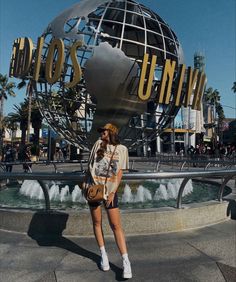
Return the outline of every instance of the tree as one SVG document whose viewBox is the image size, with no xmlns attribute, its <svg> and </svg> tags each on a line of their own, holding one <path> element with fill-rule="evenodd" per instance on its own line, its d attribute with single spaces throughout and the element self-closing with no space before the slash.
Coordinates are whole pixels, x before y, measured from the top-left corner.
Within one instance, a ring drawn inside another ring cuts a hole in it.
<svg viewBox="0 0 236 282">
<path fill-rule="evenodd" d="M 208 88 L 205 92 L 205 99 L 207 103 L 213 107 L 213 111 L 212 115 L 214 120 L 210 121 L 213 123 L 215 122 L 216 116 L 216 109 L 218 104 L 220 104 L 220 94 L 218 90 L 216 88 L 214 91 L 212 87 Z"/>
<path fill-rule="evenodd" d="M 18 89 L 22 89 L 23 87 L 27 87 L 26 90 L 26 97 L 28 97 L 28 109 L 27 126 L 27 143 L 31 142 L 30 141 L 30 133 L 31 117 L 32 105 L 33 87 L 33 81 L 31 80 L 30 79 L 28 83 L 25 83 L 27 82 L 23 79 L 18 85 L 17 87 Z"/>
<path fill-rule="evenodd" d="M 225 117 L 223 108 L 220 102 L 220 94 L 218 90 L 216 88 L 215 90 L 211 87 L 205 91 L 205 101 L 210 105 L 213 107 L 213 113 L 212 115 L 214 119 L 211 122 L 214 127 L 216 126 L 215 121 L 216 123 L 216 114 L 218 117 L 218 135 L 220 133 L 219 128 L 221 128 L 222 123 Z M 213 144 L 214 146 L 216 145 L 216 141 L 215 139 Z M 214 136 L 216 133 L 216 128 L 213 133 Z"/>
<path fill-rule="evenodd" d="M 14 91 L 15 85 L 15 83 L 13 82 L 9 82 L 8 79 L 7 75 L 4 75 L 0 74 L 0 150 L 2 150 L 3 142 L 3 127 L 4 109 L 4 101 L 7 100 L 9 94 L 9 96 L 11 96 L 15 97 L 16 95 Z"/>
<path fill-rule="evenodd" d="M 235 95 L 235 119 L 236 117 L 236 80 L 233 84 L 233 87 L 231 89 Z"/>
<path fill-rule="evenodd" d="M 225 116 L 223 108 L 221 104 L 219 102 L 216 106 L 216 112 L 218 116 L 218 134 L 220 142 L 222 141 L 223 135 L 223 129 L 222 131 L 223 126 L 223 122 L 225 118 Z"/>
<path fill-rule="evenodd" d="M 27 123 L 28 113 L 28 109 L 27 100 L 25 99 L 26 100 L 18 105 L 14 105 L 13 110 L 14 108 L 15 112 L 8 115 L 9 116 L 13 119 L 15 119 L 20 125 L 20 129 L 22 133 L 21 134 L 21 146 L 25 145 L 26 139 Z"/>
<path fill-rule="evenodd" d="M 206 99 L 206 100 L 210 105 L 214 105 L 215 106 L 220 100 L 220 94 L 218 90 L 216 88 L 214 91 L 212 87 L 211 87 L 209 88 L 205 91 Z"/>
<path fill-rule="evenodd" d="M 23 103 L 21 103 L 18 105 L 14 105 L 13 109 L 14 108 L 15 112 L 9 113 L 8 118 L 11 122 L 15 122 L 20 124 L 20 129 L 22 133 L 21 136 L 21 147 L 25 147 L 24 146 L 26 142 L 26 136 L 28 124 L 28 106 L 29 100 L 25 99 Z M 39 134 L 42 124 L 42 116 L 37 106 L 36 101 L 33 100 L 32 105 L 32 109 L 31 118 L 32 126 L 34 129 L 34 138 L 33 142 L 35 146 L 38 156 L 39 150 Z"/>
<path fill-rule="evenodd" d="M 18 121 L 13 117 L 9 115 L 8 115 L 4 117 L 4 122 L 3 120 L 6 129 L 10 132 L 11 139 L 11 143 L 13 142 L 13 138 L 14 134 L 17 129 L 17 127 Z"/>
</svg>

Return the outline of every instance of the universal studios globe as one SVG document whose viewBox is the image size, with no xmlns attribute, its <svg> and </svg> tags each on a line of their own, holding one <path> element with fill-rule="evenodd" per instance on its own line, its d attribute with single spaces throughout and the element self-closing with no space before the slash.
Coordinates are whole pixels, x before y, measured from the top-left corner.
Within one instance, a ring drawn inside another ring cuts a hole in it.
<svg viewBox="0 0 236 282">
<path fill-rule="evenodd" d="M 170 117 L 176 114 L 178 110 L 174 105 L 165 105 L 158 111 L 159 106 L 155 104 L 155 97 L 150 98 L 149 107 L 146 102 L 140 100 L 137 94 L 139 78 L 144 53 L 157 56 L 157 64 L 153 89 L 157 88 L 163 66 L 166 58 L 176 62 L 177 67 L 182 61 L 182 50 L 179 42 L 175 34 L 165 22 L 154 12 L 138 2 L 130 0 L 82 0 L 62 13 L 50 23 L 43 35 L 45 41 L 43 51 L 43 62 L 47 58 L 49 43 L 55 38 L 63 39 L 65 47 L 65 58 L 64 75 L 58 83 L 50 85 L 45 82 L 38 82 L 36 89 L 37 99 L 43 115 L 51 126 L 70 143 L 86 150 L 90 145 L 88 140 L 94 141 L 97 128 L 108 122 L 116 124 L 120 129 L 120 136 L 129 147 L 139 146 L 142 142 L 147 142 L 151 140 L 162 131 L 169 121 Z M 65 83 L 70 81 L 73 76 L 73 68 L 69 53 L 69 47 L 77 41 L 83 42 L 82 46 L 77 49 L 77 59 L 80 64 L 83 73 L 81 81 L 72 89 L 65 89 Z"/>
</svg>

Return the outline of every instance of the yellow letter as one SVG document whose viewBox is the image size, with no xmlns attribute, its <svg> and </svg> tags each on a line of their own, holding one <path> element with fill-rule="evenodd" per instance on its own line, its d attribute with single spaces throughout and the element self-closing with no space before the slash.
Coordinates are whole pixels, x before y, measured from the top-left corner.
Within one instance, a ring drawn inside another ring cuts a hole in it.
<svg viewBox="0 0 236 282">
<path fill-rule="evenodd" d="M 68 88 L 72 88 L 77 85 L 76 84 L 80 82 L 82 75 L 82 71 L 77 59 L 77 52 L 76 54 L 77 49 L 83 45 L 83 42 L 79 41 L 72 45 L 72 46 L 70 50 L 70 54 L 72 63 L 74 69 L 73 74 L 73 79 L 72 81 L 65 84 L 65 87 Z"/>
<path fill-rule="evenodd" d="M 152 56 L 151 66 L 150 69 L 147 88 L 145 94 L 143 93 L 144 91 L 144 87 L 146 75 L 148 62 L 149 56 L 149 54 L 145 54 L 143 60 L 141 75 L 139 84 L 138 93 L 138 97 L 142 100 L 144 101 L 149 99 L 151 95 L 152 84 L 154 77 L 154 73 L 156 64 L 157 56 L 155 55 Z"/>
<path fill-rule="evenodd" d="M 166 97 L 165 102 L 165 104 L 169 104 L 170 97 L 171 95 L 171 91 L 173 80 L 175 68 L 176 62 L 174 61 L 171 62 L 168 58 L 165 62 L 164 70 L 163 71 L 161 81 L 161 88 L 159 96 L 159 100 L 158 103 L 163 103 L 166 86 L 167 80 L 168 78 L 168 85 Z"/>
<path fill-rule="evenodd" d="M 185 97 L 184 106 L 187 107 L 188 107 L 190 102 L 190 98 L 193 92 L 193 89 L 195 85 L 197 78 L 198 74 L 198 70 L 196 69 L 194 69 L 194 73 L 191 68 L 192 67 L 188 67 L 188 71 L 187 86 L 187 92 Z"/>
<path fill-rule="evenodd" d="M 39 37 L 38 39 L 36 52 L 35 57 L 34 67 L 33 80 L 38 81 L 39 77 L 40 68 L 41 64 L 41 55 L 44 42 L 44 38 L 43 37 Z"/>
<path fill-rule="evenodd" d="M 180 105 L 180 98 L 182 90 L 183 83 L 185 74 L 186 66 L 183 64 L 182 66 L 181 64 L 180 71 L 177 84 L 178 85 L 178 89 L 177 86 L 174 94 L 175 98 L 175 105 L 178 106 Z"/>
<path fill-rule="evenodd" d="M 23 78 L 28 75 L 29 75 L 29 71 L 31 64 L 32 61 L 33 43 L 31 39 L 27 37 L 23 38 L 19 38 L 14 41 L 12 54 L 11 59 L 10 67 L 9 76 L 13 76 L 17 78 Z"/>
<path fill-rule="evenodd" d="M 204 73 L 200 73 L 199 80 L 198 78 L 197 86 L 196 88 L 192 105 L 192 109 L 201 110 L 201 102 L 203 94 L 205 89 L 206 81 L 206 75 Z"/>
<path fill-rule="evenodd" d="M 46 61 L 46 65 L 45 76 L 49 84 L 53 84 L 59 80 L 63 66 L 64 60 L 64 44 L 62 40 L 60 39 L 54 39 L 51 44 L 50 44 Z M 58 61 L 54 62 L 54 54 L 56 49 L 57 51 L 57 60 Z M 54 74 L 52 73 L 53 71 L 54 69 Z"/>
</svg>

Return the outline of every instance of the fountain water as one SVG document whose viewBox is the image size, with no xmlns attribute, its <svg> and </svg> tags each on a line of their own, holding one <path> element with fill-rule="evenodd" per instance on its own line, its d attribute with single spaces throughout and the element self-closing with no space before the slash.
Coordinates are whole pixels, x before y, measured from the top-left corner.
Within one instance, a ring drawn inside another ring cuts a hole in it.
<svg viewBox="0 0 236 282">
<path fill-rule="evenodd" d="M 59 194 L 60 196 L 59 186 L 55 183 L 54 183 L 49 190 L 49 197 L 52 202 L 52 200 L 57 201 L 59 201 L 60 197 Z"/>
<path fill-rule="evenodd" d="M 69 185 L 65 185 L 64 187 L 60 188 L 59 185 L 52 181 L 52 182 L 47 184 L 47 185 L 50 201 L 57 201 L 64 202 L 69 201 L 81 203 L 86 203 L 86 201 L 82 194 L 81 190 L 78 185 L 75 185 L 73 190 L 71 194 L 70 192 Z M 19 193 L 24 196 L 29 197 L 32 199 L 43 200 L 44 198 L 43 192 L 38 182 L 33 180 L 25 180 L 22 184 Z"/>
<path fill-rule="evenodd" d="M 31 198 L 32 199 L 36 199 L 43 200 L 44 198 L 43 192 L 41 188 L 39 183 L 37 181 L 31 180 L 24 180 L 19 191 L 19 193 L 23 195 Z"/>
<path fill-rule="evenodd" d="M 138 186 L 131 189 L 130 185 L 127 184 L 126 183 L 122 193 L 119 191 L 120 202 L 126 204 L 131 203 L 145 203 L 156 202 L 162 200 L 176 199 L 178 195 L 178 191 L 182 181 L 182 179 L 172 179 L 170 180 L 159 180 L 143 181 L 142 183 L 135 185 Z M 68 202 L 85 204 L 86 202 L 78 185 L 75 185 L 71 190 L 68 184 L 62 187 L 58 184 L 53 181 L 47 184 L 49 195 L 50 201 L 59 202 Z M 44 197 L 40 186 L 37 181 L 25 180 L 21 186 L 20 190 L 20 194 L 34 199 L 42 200 Z M 184 196 L 191 193 L 193 189 L 192 181 L 190 180 L 186 186 L 184 192 Z"/>
<path fill-rule="evenodd" d="M 82 194 L 82 192 L 78 185 L 75 185 L 74 190 L 73 190 L 71 195 L 72 197 L 72 202 L 86 203 L 86 201 Z"/>
</svg>

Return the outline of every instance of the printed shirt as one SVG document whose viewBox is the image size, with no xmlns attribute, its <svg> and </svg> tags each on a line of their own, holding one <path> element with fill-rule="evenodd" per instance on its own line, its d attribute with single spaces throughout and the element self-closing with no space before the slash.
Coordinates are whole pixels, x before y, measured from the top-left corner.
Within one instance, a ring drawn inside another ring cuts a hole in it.
<svg viewBox="0 0 236 282">
<path fill-rule="evenodd" d="M 129 161 L 128 154 L 128 150 L 125 146 L 120 144 L 116 146 L 112 145 L 108 144 L 103 158 L 99 160 L 97 158 L 97 150 L 100 148 L 101 140 L 98 140 L 94 145 L 91 152 L 89 160 L 89 169 L 91 177 L 90 182 L 96 184 L 105 184 L 106 177 L 108 168 L 112 154 L 114 153 L 109 169 L 106 185 L 109 194 L 111 192 L 116 192 L 118 185 L 118 171 L 128 169 Z"/>
</svg>

